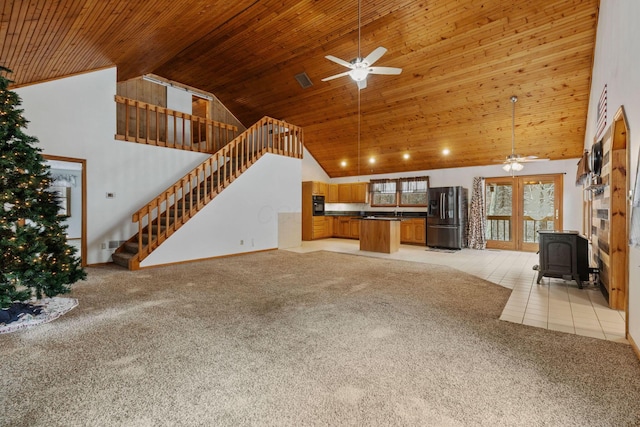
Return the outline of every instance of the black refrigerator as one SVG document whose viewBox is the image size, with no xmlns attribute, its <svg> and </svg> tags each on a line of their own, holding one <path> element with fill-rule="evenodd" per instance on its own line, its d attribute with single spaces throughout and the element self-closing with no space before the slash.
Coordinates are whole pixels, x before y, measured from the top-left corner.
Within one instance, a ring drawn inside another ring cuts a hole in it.
<svg viewBox="0 0 640 427">
<path fill-rule="evenodd" d="M 454 187 L 439 187 L 429 188 L 428 193 L 429 206 L 427 216 L 427 229 L 426 234 L 427 246 L 433 247 L 457 249 L 461 249 L 467 245 L 466 233 L 468 213 L 468 190 L 460 186 Z"/>
</svg>

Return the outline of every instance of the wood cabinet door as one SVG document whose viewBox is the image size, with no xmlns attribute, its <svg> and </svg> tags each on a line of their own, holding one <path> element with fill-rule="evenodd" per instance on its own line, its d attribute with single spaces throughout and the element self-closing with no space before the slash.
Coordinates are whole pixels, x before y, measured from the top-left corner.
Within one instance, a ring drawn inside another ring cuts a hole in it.
<svg viewBox="0 0 640 427">
<path fill-rule="evenodd" d="M 367 183 L 353 183 L 351 187 L 351 201 L 354 203 L 367 203 Z"/>
<path fill-rule="evenodd" d="M 326 188 L 327 184 L 322 182 L 316 182 L 314 181 L 312 185 L 312 191 L 313 195 L 321 195 L 325 196 L 326 194 Z"/>
<path fill-rule="evenodd" d="M 338 187 L 338 191 L 339 195 L 338 198 L 340 203 L 350 203 L 352 198 L 351 193 L 351 184 L 339 184 Z"/>
<path fill-rule="evenodd" d="M 360 220 L 356 219 L 349 220 L 350 232 L 349 236 L 352 238 L 359 239 L 360 235 Z"/>
<path fill-rule="evenodd" d="M 417 219 L 415 220 L 414 221 L 414 238 L 415 243 L 426 244 L 426 226 L 425 219 Z"/>
<path fill-rule="evenodd" d="M 326 191 L 326 198 L 325 202 L 330 203 L 338 203 L 339 201 L 339 185 L 337 184 L 327 184 Z"/>
<path fill-rule="evenodd" d="M 413 224 L 412 224 L 407 220 L 401 222 L 401 242 L 406 243 L 411 242 L 413 239 Z"/>
<path fill-rule="evenodd" d="M 334 222 L 332 217 L 326 217 L 325 215 L 325 233 L 324 237 L 329 238 L 333 236 L 333 226 Z"/>
</svg>

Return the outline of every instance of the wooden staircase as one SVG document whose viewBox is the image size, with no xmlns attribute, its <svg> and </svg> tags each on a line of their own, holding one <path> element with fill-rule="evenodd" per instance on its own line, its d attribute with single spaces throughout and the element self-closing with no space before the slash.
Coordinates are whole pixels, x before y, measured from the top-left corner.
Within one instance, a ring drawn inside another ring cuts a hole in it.
<svg viewBox="0 0 640 427">
<path fill-rule="evenodd" d="M 132 216 L 132 221 L 138 224 L 138 232 L 118 248 L 112 256 L 113 262 L 131 270 L 139 269 L 141 262 L 191 218 L 226 188 L 265 153 L 270 153 L 302 159 L 303 151 L 303 133 L 302 128 L 268 117 L 264 117 L 215 153 L 210 157 L 169 187 L 148 203 Z"/>
</svg>

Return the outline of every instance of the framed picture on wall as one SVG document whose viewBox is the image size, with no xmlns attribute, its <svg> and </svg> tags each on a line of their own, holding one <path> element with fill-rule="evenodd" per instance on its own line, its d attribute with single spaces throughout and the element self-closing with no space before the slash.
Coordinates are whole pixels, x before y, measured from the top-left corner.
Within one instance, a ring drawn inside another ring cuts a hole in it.
<svg viewBox="0 0 640 427">
<path fill-rule="evenodd" d="M 50 191 L 56 195 L 59 205 L 58 216 L 67 217 L 71 217 L 70 200 L 70 187 L 55 186 L 51 186 Z"/>
</svg>

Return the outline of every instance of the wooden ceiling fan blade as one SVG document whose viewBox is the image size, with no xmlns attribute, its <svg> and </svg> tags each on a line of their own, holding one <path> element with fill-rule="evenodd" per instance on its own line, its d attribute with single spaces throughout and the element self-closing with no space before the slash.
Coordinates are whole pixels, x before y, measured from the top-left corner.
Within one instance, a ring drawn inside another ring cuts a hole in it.
<svg viewBox="0 0 640 427">
<path fill-rule="evenodd" d="M 390 67 L 370 67 L 368 71 L 372 74 L 387 75 L 397 75 L 401 73 L 402 72 L 402 68 Z"/>
<path fill-rule="evenodd" d="M 346 72 L 345 72 L 330 76 L 322 79 L 323 82 L 328 81 L 345 76 L 349 75 L 349 71 L 348 71 Z"/>
<path fill-rule="evenodd" d="M 364 61 L 368 63 L 368 65 L 372 65 L 378 60 L 386 53 L 387 49 L 383 47 L 379 47 L 375 49 L 365 58 L 364 57 Z"/>
<path fill-rule="evenodd" d="M 342 65 L 346 67 L 351 69 L 353 68 L 353 64 L 351 64 L 351 63 L 336 57 L 332 55 L 326 55 L 325 58 L 340 65 Z"/>
</svg>

